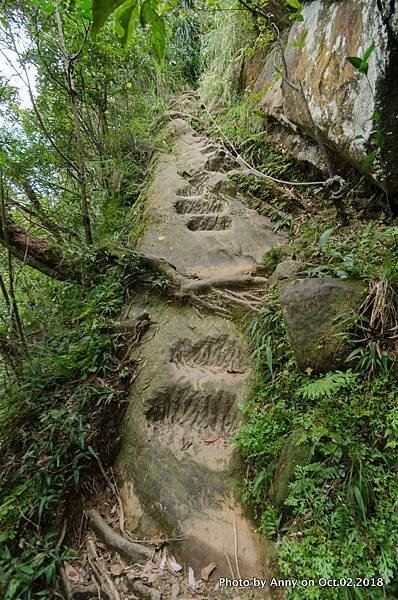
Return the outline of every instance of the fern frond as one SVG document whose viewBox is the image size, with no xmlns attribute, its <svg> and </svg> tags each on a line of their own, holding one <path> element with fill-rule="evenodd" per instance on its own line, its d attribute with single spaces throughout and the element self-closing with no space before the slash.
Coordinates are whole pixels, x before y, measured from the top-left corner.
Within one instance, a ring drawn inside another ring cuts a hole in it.
<svg viewBox="0 0 398 600">
<path fill-rule="evenodd" d="M 332 397 L 338 390 L 350 387 L 354 384 L 357 378 L 357 374 L 353 373 L 351 369 L 345 372 L 337 371 L 327 373 L 326 375 L 302 386 L 299 391 L 303 398 L 312 400 L 325 397 Z"/>
</svg>

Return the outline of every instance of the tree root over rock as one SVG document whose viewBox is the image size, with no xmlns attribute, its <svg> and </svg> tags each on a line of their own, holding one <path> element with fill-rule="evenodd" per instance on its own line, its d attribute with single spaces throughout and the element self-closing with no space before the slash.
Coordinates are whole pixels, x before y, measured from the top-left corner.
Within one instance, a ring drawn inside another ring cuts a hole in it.
<svg viewBox="0 0 398 600">
<path fill-rule="evenodd" d="M 94 509 L 87 511 L 87 515 L 89 523 L 94 532 L 100 537 L 105 544 L 115 551 L 124 556 L 128 559 L 134 561 L 138 561 L 144 559 L 151 560 L 154 553 L 153 549 L 147 547 L 141 544 L 135 542 L 131 542 L 114 531 Z"/>
</svg>

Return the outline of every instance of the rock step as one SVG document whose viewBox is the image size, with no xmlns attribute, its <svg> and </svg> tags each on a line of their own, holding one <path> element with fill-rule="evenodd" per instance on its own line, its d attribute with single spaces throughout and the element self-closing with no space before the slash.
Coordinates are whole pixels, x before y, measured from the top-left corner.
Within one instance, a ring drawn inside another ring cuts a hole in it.
<svg viewBox="0 0 398 600">
<path fill-rule="evenodd" d="M 236 431 L 239 423 L 239 413 L 237 405 L 238 386 L 241 382 L 235 382 L 233 375 L 227 387 L 225 378 L 215 381 L 210 378 L 196 383 L 188 380 L 188 374 L 186 370 L 183 377 L 178 380 L 171 381 L 169 387 L 158 389 L 153 389 L 145 404 L 145 413 L 147 418 L 158 422 L 164 420 L 188 425 L 197 431 L 209 431 L 222 434 L 231 434 Z"/>
<path fill-rule="evenodd" d="M 213 314 L 196 312 L 193 307 L 164 301 L 155 297 L 145 296 L 135 300 L 149 313 L 151 324 L 130 358 L 140 364 L 125 417 L 121 448 L 116 467 L 120 482 L 127 527 L 141 535 L 163 535 L 169 538 L 183 538 L 172 546 L 172 550 L 185 567 L 192 566 L 199 577 L 201 568 L 214 561 L 218 565 L 213 577 L 230 576 L 230 564 L 242 577 L 265 576 L 264 542 L 244 515 L 233 494 L 237 467 L 232 436 L 241 420 L 240 407 L 244 405 L 250 394 L 248 379 L 250 371 L 244 337 L 235 323 Z M 148 223 L 137 249 L 168 260 L 181 275 L 195 278 L 228 277 L 254 273 L 266 250 L 285 242 L 284 237 L 274 233 L 271 222 L 247 207 L 243 196 L 231 189 L 223 172 L 233 166 L 234 160 L 221 148 L 198 136 L 186 121 L 174 120 L 165 131 L 173 150 L 159 156 L 145 192 Z M 269 558 L 272 554 L 267 547 L 265 554 Z"/>
<path fill-rule="evenodd" d="M 205 335 L 193 340 L 189 337 L 181 338 L 174 343 L 170 350 L 170 361 L 177 364 L 195 366 L 202 366 L 207 369 L 215 367 L 221 368 L 228 372 L 245 373 L 249 370 L 248 357 L 247 352 L 242 344 L 236 342 L 233 336 L 220 333 L 216 336 L 209 334 Z"/>
<path fill-rule="evenodd" d="M 231 215 L 227 214 L 213 215 L 215 214 L 201 214 L 192 216 L 185 222 L 188 229 L 192 231 L 224 231 L 232 228 L 232 219 Z"/>
<path fill-rule="evenodd" d="M 206 196 L 192 196 L 186 198 L 177 200 L 174 205 L 177 213 L 180 214 L 194 214 L 217 213 L 222 212 L 225 205 L 224 200 L 215 197 L 206 198 Z"/>
</svg>

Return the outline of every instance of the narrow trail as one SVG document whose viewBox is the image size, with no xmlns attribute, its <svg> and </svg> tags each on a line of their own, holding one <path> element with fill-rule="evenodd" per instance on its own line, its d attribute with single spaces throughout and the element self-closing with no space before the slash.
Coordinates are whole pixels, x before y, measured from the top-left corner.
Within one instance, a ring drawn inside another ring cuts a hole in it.
<svg viewBox="0 0 398 600">
<path fill-rule="evenodd" d="M 266 541 L 259 536 L 234 495 L 234 481 L 240 469 L 234 454 L 233 440 L 242 418 L 240 408 L 248 399 L 250 370 L 247 347 L 243 336 L 232 320 L 186 304 L 165 302 L 153 297 L 141 296 L 130 309 L 127 320 L 144 311 L 152 322 L 132 357 L 140 363 L 125 419 L 121 451 L 116 464 L 127 527 L 148 537 L 161 534 L 171 538 L 182 537 L 172 548 L 179 560 L 199 574 L 200 569 L 213 562 L 217 565 L 214 577 L 263 577 L 269 574 L 274 556 Z M 274 234 L 270 221 L 248 208 L 239 192 L 229 183 L 225 172 L 235 167 L 234 160 L 224 149 L 198 134 L 184 120 L 176 119 L 167 126 L 165 133 L 168 150 L 157 158 L 145 194 L 145 229 L 138 250 L 168 261 L 176 267 L 179 274 L 194 279 L 248 275 L 255 273 L 265 252 L 285 242 L 283 236 Z M 246 288 L 242 293 L 250 295 L 257 291 Z"/>
</svg>

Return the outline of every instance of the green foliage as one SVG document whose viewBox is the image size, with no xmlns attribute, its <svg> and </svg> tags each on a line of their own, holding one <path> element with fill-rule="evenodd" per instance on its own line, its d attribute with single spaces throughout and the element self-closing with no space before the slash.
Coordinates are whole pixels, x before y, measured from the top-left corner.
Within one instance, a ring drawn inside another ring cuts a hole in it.
<svg viewBox="0 0 398 600">
<path fill-rule="evenodd" d="M 50 297 L 54 298 L 56 306 L 46 308 L 47 331 L 43 338 L 29 346 L 29 353 L 20 364 L 19 377 L 10 383 L 7 398 L 2 400 L 0 413 L 2 472 L 2 487 L 0 497 L 1 546 L 0 561 L 1 568 L 0 585 L 4 587 L 6 598 L 52 597 L 49 591 L 55 582 L 56 563 L 71 554 L 65 547 L 57 548 L 57 535 L 55 518 L 68 494 L 79 494 L 81 480 L 97 456 L 92 444 L 97 444 L 99 429 L 101 413 L 108 407 L 116 410 L 122 397 L 113 381 L 114 358 L 119 340 L 107 333 L 110 318 L 119 313 L 124 297 L 123 280 L 113 276 L 106 277 L 86 294 L 73 285 L 42 283 Z M 37 525 L 31 530 L 30 523 Z"/>
<path fill-rule="evenodd" d="M 253 396 L 237 441 L 241 454 L 248 464 L 249 477 L 245 484 L 244 497 L 250 503 L 264 533 L 276 539 L 281 576 L 299 579 L 326 577 L 331 578 L 365 576 L 384 578 L 385 587 L 364 592 L 364 598 L 381 598 L 394 590 L 394 580 L 397 576 L 395 550 L 398 539 L 398 520 L 393 516 L 398 486 L 393 467 L 395 460 L 394 448 L 397 444 L 396 381 L 391 373 L 378 375 L 369 383 L 366 372 L 338 371 L 315 378 L 299 372 L 292 359 L 275 292 L 271 290 L 267 293 L 261 315 L 248 327 L 253 345 L 256 371 L 253 381 Z M 314 448 L 312 460 L 307 466 L 297 468 L 282 512 L 278 513 L 269 500 L 267 494 L 283 444 L 293 430 L 303 429 Z M 275 348 L 274 373 L 271 379 L 263 342 L 266 338 Z M 320 588 L 316 587 L 290 592 L 289 596 L 302 599 L 319 598 Z M 330 598 L 340 598 L 338 589 L 330 590 Z"/>
<path fill-rule="evenodd" d="M 350 56 L 346 58 L 352 65 L 356 69 L 362 74 L 367 75 L 369 67 L 369 59 L 376 47 L 374 42 L 372 42 L 371 46 L 366 50 L 362 58 L 355 56 Z"/>
<path fill-rule="evenodd" d="M 130 43 L 137 23 L 140 22 L 143 28 L 147 26 L 151 29 L 150 42 L 156 57 L 160 61 L 164 55 L 166 39 L 166 31 L 164 19 L 158 14 L 159 2 L 154 0 L 117 0 L 94 0 L 92 9 L 93 13 L 93 25 L 92 30 L 95 35 L 102 28 L 110 16 L 115 12 L 115 26 L 117 34 L 125 46 Z"/>
<path fill-rule="evenodd" d="M 294 21 L 303 21 L 304 19 L 303 14 L 302 16 L 301 12 L 304 6 L 302 2 L 299 0 L 285 0 L 285 4 L 290 8 L 294 8 L 294 12 L 289 13 L 289 20 Z"/>
<path fill-rule="evenodd" d="M 329 398 L 342 389 L 352 387 L 358 376 L 349 370 L 345 372 L 337 371 L 328 373 L 324 376 L 303 385 L 299 390 L 304 399 L 313 400 L 325 397 Z"/>
</svg>

